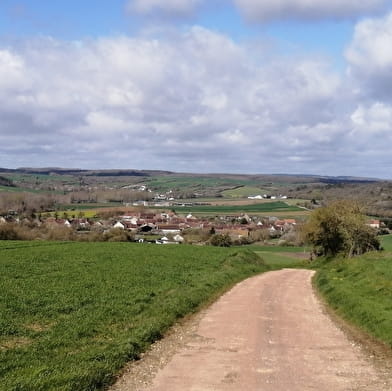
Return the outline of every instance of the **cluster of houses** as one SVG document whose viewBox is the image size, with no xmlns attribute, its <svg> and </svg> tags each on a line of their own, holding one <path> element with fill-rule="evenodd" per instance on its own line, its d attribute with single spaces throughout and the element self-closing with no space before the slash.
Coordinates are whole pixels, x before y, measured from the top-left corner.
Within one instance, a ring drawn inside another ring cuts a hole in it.
<svg viewBox="0 0 392 391">
<path fill-rule="evenodd" d="M 183 243 L 186 235 L 194 229 L 211 233 L 229 235 L 233 241 L 243 238 L 248 238 L 255 232 L 262 230 L 270 237 L 278 237 L 294 230 L 298 223 L 295 219 L 280 219 L 276 217 L 268 217 L 250 216 L 246 214 L 209 217 L 199 217 L 191 214 L 180 216 L 173 211 L 167 212 L 155 212 L 146 210 L 106 219 L 89 219 L 84 217 L 68 219 L 50 216 L 37 218 L 33 221 L 26 218 L 21 218 L 15 213 L 10 213 L 5 216 L 0 216 L 0 225 L 10 223 L 33 223 L 37 226 L 54 227 L 66 227 L 71 228 L 80 233 L 92 231 L 106 232 L 116 228 L 134 234 L 135 240 L 141 242 L 149 240 L 159 244 Z M 385 226 L 379 219 L 367 220 L 367 225 L 378 230 Z"/>
<path fill-rule="evenodd" d="M 191 214 L 182 217 L 173 212 L 167 212 L 163 213 L 137 213 L 129 215 L 120 216 L 112 227 L 131 231 L 137 233 L 154 233 L 166 235 L 179 235 L 187 229 L 197 229 L 212 230 L 216 233 L 224 234 L 228 234 L 234 238 L 238 238 L 248 236 L 251 230 L 267 229 L 273 232 L 286 232 L 294 227 L 297 223 L 295 219 L 281 219 L 274 218 L 262 219 L 255 217 L 250 217 L 246 214 L 229 216 L 224 216 L 217 218 L 196 217 Z"/>
<path fill-rule="evenodd" d="M 293 229 L 297 224 L 296 219 L 279 219 L 275 217 L 262 218 L 245 214 L 214 217 L 197 217 L 190 214 L 181 216 L 173 212 L 161 212 L 155 213 L 151 211 L 143 211 L 141 212 L 135 212 L 109 219 L 68 218 L 42 217 L 34 222 L 37 225 L 45 225 L 48 227 L 56 227 L 60 226 L 72 228 L 80 232 L 97 230 L 103 232 L 112 229 L 119 229 L 128 231 L 134 233 L 137 240 L 143 241 L 145 237 L 154 236 L 159 237 L 158 243 L 180 243 L 184 241 L 184 235 L 189 230 L 193 229 L 202 230 L 219 234 L 227 234 L 234 240 L 249 236 L 252 231 L 263 230 L 267 230 L 273 236 L 277 236 Z M 7 218 L 0 216 L 0 223 L 15 222 L 25 222 L 16 216 L 11 216 Z"/>
</svg>

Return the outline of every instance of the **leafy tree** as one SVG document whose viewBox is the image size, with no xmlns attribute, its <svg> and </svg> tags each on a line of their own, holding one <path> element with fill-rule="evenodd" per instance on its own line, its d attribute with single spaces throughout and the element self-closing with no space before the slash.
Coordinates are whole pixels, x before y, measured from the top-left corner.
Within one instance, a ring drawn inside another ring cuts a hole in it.
<svg viewBox="0 0 392 391">
<path fill-rule="evenodd" d="M 359 204 L 354 201 L 341 200 L 332 203 L 325 207 L 320 208 L 313 211 L 308 221 L 303 228 L 305 240 L 313 246 L 314 251 L 317 255 L 332 256 L 339 254 L 349 257 L 356 255 L 362 254 L 368 251 L 380 249 L 380 244 L 377 237 L 377 231 L 366 224 L 366 218 Z"/>
</svg>

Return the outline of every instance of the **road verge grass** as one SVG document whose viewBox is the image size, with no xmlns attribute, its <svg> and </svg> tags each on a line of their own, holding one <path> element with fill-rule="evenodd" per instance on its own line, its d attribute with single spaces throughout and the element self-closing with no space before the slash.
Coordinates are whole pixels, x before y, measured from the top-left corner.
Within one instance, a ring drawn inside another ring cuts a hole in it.
<svg viewBox="0 0 392 391">
<path fill-rule="evenodd" d="M 314 280 L 315 285 L 330 306 L 339 316 L 360 328 L 383 343 L 392 348 L 392 253 L 369 253 L 362 256 L 348 259 L 344 258 L 339 258 L 332 260 L 320 259 L 314 266 L 319 269 Z"/>
</svg>

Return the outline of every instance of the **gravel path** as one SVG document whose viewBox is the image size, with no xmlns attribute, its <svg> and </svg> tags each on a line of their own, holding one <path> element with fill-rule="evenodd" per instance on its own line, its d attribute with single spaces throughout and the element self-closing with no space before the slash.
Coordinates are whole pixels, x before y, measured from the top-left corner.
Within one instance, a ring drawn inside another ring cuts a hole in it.
<svg viewBox="0 0 392 391">
<path fill-rule="evenodd" d="M 168 337 L 159 342 L 137 363 L 130 365 L 111 391 L 247 391 L 303 391 L 307 390 L 330 391 L 391 391 L 392 385 L 390 369 L 377 366 L 369 353 L 351 340 L 344 333 L 328 316 L 312 290 L 311 279 L 314 271 L 287 269 L 260 275 L 246 280 L 238 284 L 211 306 L 181 326 L 176 326 Z"/>
</svg>

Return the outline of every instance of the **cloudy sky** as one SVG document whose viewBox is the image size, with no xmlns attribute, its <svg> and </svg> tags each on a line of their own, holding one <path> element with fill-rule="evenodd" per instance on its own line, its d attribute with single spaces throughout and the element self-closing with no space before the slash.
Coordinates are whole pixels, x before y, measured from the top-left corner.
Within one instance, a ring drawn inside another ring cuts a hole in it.
<svg viewBox="0 0 392 391">
<path fill-rule="evenodd" d="M 186 172 L 295 173 L 330 175 L 350 175 L 392 178 L 392 6 L 390 0 L 160 0 L 0 0 L 0 167 L 44 167 L 161 169 Z"/>
</svg>

